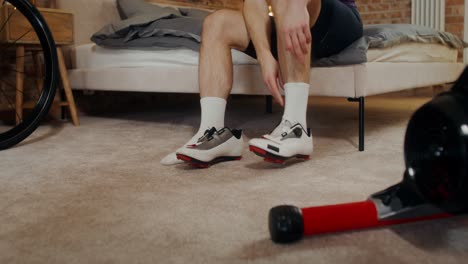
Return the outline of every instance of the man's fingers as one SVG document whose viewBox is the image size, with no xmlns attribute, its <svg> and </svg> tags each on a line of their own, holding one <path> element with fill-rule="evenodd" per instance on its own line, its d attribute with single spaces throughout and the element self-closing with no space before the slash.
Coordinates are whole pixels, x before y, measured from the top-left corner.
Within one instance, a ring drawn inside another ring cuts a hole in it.
<svg viewBox="0 0 468 264">
<path fill-rule="evenodd" d="M 285 46 L 286 50 L 291 51 L 293 50 L 293 45 L 289 34 L 285 34 L 284 41 Z"/>
<path fill-rule="evenodd" d="M 298 35 L 298 37 L 303 54 L 307 54 L 308 52 L 308 47 L 309 45 L 304 34 L 301 32 L 299 32 Z"/>
<path fill-rule="evenodd" d="M 279 72 L 278 77 L 279 82 L 280 84 L 280 88 L 284 90 L 284 83 L 283 78 L 281 72 Z"/>
<path fill-rule="evenodd" d="M 283 98 L 279 91 L 276 80 L 271 80 L 271 78 L 268 82 L 268 85 L 270 89 L 270 91 L 277 102 L 282 106 L 284 106 L 284 103 Z"/>
<path fill-rule="evenodd" d="M 312 40 L 310 29 L 310 27 L 309 29 L 306 25 L 304 28 L 303 26 L 303 31 L 306 41 L 307 44 L 310 44 Z"/>
<path fill-rule="evenodd" d="M 284 82 L 282 74 L 281 69 L 278 64 L 278 79 L 280 86 L 281 89 L 284 90 Z"/>
<path fill-rule="evenodd" d="M 292 34 L 291 37 L 293 43 L 294 49 L 294 53 L 297 59 L 300 63 L 303 63 L 304 60 L 303 59 L 304 55 L 303 57 L 302 49 L 299 43 L 299 38 L 298 40 L 297 34 Z"/>
</svg>

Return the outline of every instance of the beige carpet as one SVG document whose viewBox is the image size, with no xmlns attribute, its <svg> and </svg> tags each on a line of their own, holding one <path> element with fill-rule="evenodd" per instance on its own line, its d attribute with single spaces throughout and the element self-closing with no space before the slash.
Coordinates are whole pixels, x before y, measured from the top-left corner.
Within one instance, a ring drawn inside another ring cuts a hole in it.
<svg viewBox="0 0 468 264">
<path fill-rule="evenodd" d="M 151 110 L 132 110 L 81 116 L 82 125 L 76 129 L 68 123 L 54 122 L 42 127 L 30 138 L 19 146 L 0 153 L 0 263 L 393 263 L 465 263 L 468 256 L 468 217 L 372 230 L 325 235 L 309 238 L 292 245 L 275 245 L 269 239 L 267 216 L 270 207 L 286 203 L 302 207 L 307 206 L 363 200 L 369 195 L 399 181 L 404 167 L 402 147 L 406 124 L 412 112 L 429 98 L 376 97 L 367 99 L 367 126 L 366 152 L 357 152 L 357 104 L 348 103 L 345 99 L 311 98 L 309 121 L 315 137 L 315 152 L 310 162 L 295 162 L 283 167 L 265 163 L 246 149 L 242 161 L 220 164 L 206 170 L 192 169 L 186 166 L 162 167 L 159 160 L 191 136 L 198 122 L 199 109 L 196 103 L 185 107 L 158 106 Z M 235 98 L 228 106 L 228 125 L 244 129 L 248 138 L 268 132 L 279 121 L 280 113 L 276 106 L 274 115 L 264 115 L 263 98 L 243 98 Z"/>
</svg>

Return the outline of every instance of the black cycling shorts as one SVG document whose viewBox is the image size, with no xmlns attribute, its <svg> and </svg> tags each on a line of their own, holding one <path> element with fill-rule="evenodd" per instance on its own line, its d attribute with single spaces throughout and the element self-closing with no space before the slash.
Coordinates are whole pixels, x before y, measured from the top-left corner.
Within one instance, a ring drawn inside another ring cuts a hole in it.
<svg viewBox="0 0 468 264">
<path fill-rule="evenodd" d="M 355 7 L 351 7 L 343 3 L 339 0 L 322 0 L 320 13 L 315 24 L 311 29 L 312 41 L 312 50 L 311 54 L 312 60 L 328 57 L 338 53 L 358 39 L 363 36 L 363 25 L 358 11 Z M 273 18 L 272 20 L 271 48 L 273 56 L 278 59 L 277 52 L 277 40 L 275 24 Z M 257 59 L 255 48 L 251 41 L 244 53 Z"/>
</svg>

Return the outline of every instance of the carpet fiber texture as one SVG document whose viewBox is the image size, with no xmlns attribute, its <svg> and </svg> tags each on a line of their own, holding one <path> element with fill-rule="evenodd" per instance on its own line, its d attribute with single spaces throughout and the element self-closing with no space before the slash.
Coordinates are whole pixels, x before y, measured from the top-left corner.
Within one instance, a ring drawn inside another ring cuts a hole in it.
<svg viewBox="0 0 468 264">
<path fill-rule="evenodd" d="M 315 139 L 315 149 L 311 161 L 295 162 L 282 166 L 266 163 L 247 150 L 247 140 L 243 160 L 218 164 L 209 169 L 193 169 L 184 165 L 164 167 L 158 161 L 182 144 L 194 133 L 199 121 L 199 108 L 195 103 L 184 107 L 158 106 L 151 110 L 139 111 L 133 110 L 81 115 L 81 127 L 74 127 L 67 122 L 50 121 L 19 146 L 0 152 L 0 263 L 316 263 L 465 263 L 468 256 L 468 217 L 463 217 L 377 229 L 316 236 L 291 245 L 275 245 L 269 239 L 267 216 L 270 208 L 282 204 L 291 204 L 302 207 L 364 200 L 371 194 L 400 181 L 404 167 L 402 146 L 406 126 L 411 114 L 430 98 L 371 97 L 366 100 L 366 152 L 358 152 L 357 105 L 342 99 L 312 97 L 307 118 Z M 264 114 L 263 98 L 235 98 L 228 103 L 226 125 L 244 129 L 246 140 L 269 132 L 281 118 L 281 110 L 277 106 L 274 114 Z"/>
</svg>

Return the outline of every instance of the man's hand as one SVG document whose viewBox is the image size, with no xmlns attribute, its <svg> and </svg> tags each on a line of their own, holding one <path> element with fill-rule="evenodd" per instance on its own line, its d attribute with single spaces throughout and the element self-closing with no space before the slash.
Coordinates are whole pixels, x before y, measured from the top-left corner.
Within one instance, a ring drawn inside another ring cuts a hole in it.
<svg viewBox="0 0 468 264">
<path fill-rule="evenodd" d="M 264 82 L 277 102 L 282 106 L 284 106 L 284 101 L 282 96 L 279 90 L 279 87 L 283 88 L 284 84 L 282 80 L 279 64 L 275 58 L 271 54 L 264 56 L 259 60 L 261 67 Z"/>
<path fill-rule="evenodd" d="M 306 4 L 306 1 L 298 1 L 288 1 L 287 6 L 282 12 L 282 27 L 281 32 L 283 35 L 284 46 L 286 50 L 292 53 L 300 63 L 304 63 L 304 59 L 308 52 L 309 47 L 311 42 L 310 23 L 310 19 Z"/>
</svg>

